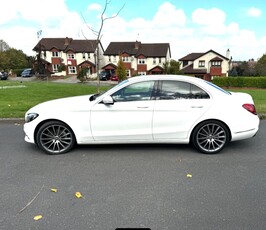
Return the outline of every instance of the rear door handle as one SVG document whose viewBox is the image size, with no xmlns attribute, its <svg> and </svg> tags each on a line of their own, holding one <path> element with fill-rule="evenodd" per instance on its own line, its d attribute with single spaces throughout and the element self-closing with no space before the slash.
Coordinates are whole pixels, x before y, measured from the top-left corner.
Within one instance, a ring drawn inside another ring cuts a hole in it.
<svg viewBox="0 0 266 230">
<path fill-rule="evenodd" d="M 203 106 L 191 106 L 191 108 L 203 108 Z"/>
</svg>

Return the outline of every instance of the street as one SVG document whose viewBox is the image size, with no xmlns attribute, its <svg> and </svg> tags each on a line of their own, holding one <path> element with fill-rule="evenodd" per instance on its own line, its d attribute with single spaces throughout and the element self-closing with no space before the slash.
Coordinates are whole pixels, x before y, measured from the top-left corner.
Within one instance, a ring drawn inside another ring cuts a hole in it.
<svg viewBox="0 0 266 230">
<path fill-rule="evenodd" d="M 24 142 L 23 121 L 0 121 L 0 226 L 0 230 L 35 229 L 51 229 L 55 230 L 74 229 L 114 230 L 118 228 L 149 228 L 153 230 L 175 229 L 204 230 L 222 229 L 235 230 L 265 229 L 266 223 L 266 144 L 265 140 L 266 132 L 266 121 L 262 120 L 258 134 L 252 139 L 231 143 L 218 155 L 206 155 L 198 153 L 190 145 L 128 145 L 78 146 L 68 154 L 54 156 L 46 155 L 35 146 Z M 80 193 L 82 197 L 78 198 L 76 192 Z M 38 215 L 40 220 L 34 220 Z"/>
</svg>

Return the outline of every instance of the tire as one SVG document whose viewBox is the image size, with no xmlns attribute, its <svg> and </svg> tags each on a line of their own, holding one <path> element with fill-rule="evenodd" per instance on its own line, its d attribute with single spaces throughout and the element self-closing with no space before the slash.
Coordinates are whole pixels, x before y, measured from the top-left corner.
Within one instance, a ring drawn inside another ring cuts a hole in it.
<svg viewBox="0 0 266 230">
<path fill-rule="evenodd" d="M 61 122 L 57 121 L 50 121 L 43 124 L 38 131 L 36 137 L 36 142 L 39 148 L 46 152 L 47 154 L 54 155 L 66 153 L 71 150 L 74 146 L 76 142 L 75 136 L 73 132 L 69 126 Z"/>
<path fill-rule="evenodd" d="M 219 152 L 226 146 L 230 139 L 230 134 L 229 130 L 222 122 L 216 121 L 205 121 L 196 126 L 193 132 L 192 133 L 192 143 L 196 149 L 197 149 L 201 152 L 207 154 L 215 154 Z"/>
</svg>

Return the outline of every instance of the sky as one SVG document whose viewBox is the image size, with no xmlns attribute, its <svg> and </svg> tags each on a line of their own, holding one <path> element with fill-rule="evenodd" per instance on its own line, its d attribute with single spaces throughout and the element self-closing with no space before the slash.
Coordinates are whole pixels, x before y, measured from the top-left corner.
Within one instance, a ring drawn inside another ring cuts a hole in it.
<svg viewBox="0 0 266 230">
<path fill-rule="evenodd" d="M 213 0 L 109 0 L 103 18 L 110 18 L 104 21 L 101 33 L 101 42 L 105 50 L 110 42 L 132 42 L 137 40 L 143 43 L 170 43 L 171 58 L 177 60 L 191 53 L 213 50 L 225 56 L 229 48 L 233 61 L 247 61 L 252 58 L 256 60 L 266 53 L 266 7 L 265 0 L 225 0 L 221 1 Z M 70 37 L 74 39 L 96 39 L 97 37 L 93 31 L 99 32 L 101 23 L 101 15 L 107 0 L 9 0 L 2 3 L 0 18 L 0 40 L 4 40 L 10 47 L 20 50 L 30 56 L 35 54 L 32 50 L 41 38 L 59 38 Z"/>
</svg>

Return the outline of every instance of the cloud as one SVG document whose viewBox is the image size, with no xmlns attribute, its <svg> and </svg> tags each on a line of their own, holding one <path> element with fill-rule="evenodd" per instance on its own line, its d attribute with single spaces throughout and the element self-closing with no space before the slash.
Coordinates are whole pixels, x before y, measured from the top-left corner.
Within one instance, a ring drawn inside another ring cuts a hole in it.
<svg viewBox="0 0 266 230">
<path fill-rule="evenodd" d="M 258 8 L 252 7 L 247 10 L 247 15 L 251 17 L 256 17 L 256 18 L 261 16 L 262 15 L 262 11 Z"/>
<path fill-rule="evenodd" d="M 226 31 L 225 23 L 226 15 L 222 10 L 216 8 L 208 9 L 204 9 L 200 8 L 195 10 L 192 14 L 192 22 L 201 27 L 201 29 L 204 33 L 217 35 L 222 34 Z"/>
<path fill-rule="evenodd" d="M 93 11 L 93 10 L 98 11 L 99 11 L 103 8 L 102 7 L 100 4 L 94 3 L 92 5 L 91 3 L 88 7 L 88 10 Z"/>
<path fill-rule="evenodd" d="M 167 2 L 163 4 L 162 4 L 159 8 L 153 19 L 154 24 L 161 27 L 184 26 L 186 22 L 186 17 L 184 11 L 181 9 L 175 9 L 177 8 L 173 5 Z"/>
<path fill-rule="evenodd" d="M 255 59 L 263 54 L 261 47 L 265 47 L 266 41 L 266 37 L 259 38 L 254 31 L 246 29 L 237 22 L 232 21 L 228 21 L 226 13 L 220 9 L 216 8 L 206 9 L 202 8 L 196 9 L 190 14 L 173 4 L 166 2 L 159 6 L 154 16 L 147 19 L 141 17 L 137 17 L 127 20 L 119 15 L 112 19 L 105 21 L 102 33 L 102 43 L 105 50 L 111 41 L 134 41 L 137 39 L 144 43 L 161 43 L 165 42 L 170 43 L 172 58 L 176 60 L 192 52 L 205 52 L 212 49 L 224 55 L 227 49 L 229 48 L 234 59 L 239 60 Z M 27 5 L 25 2 L 16 0 L 9 0 L 5 2 L 5 9 L 0 15 L 0 38 L 16 49 L 21 49 L 28 55 L 34 55 L 32 49 L 38 43 L 37 35 L 37 31 L 42 30 L 42 37 L 71 37 L 75 39 L 97 39 L 89 27 L 97 31 L 100 25 L 100 19 L 96 17 L 102 10 L 100 5 L 95 3 L 89 5 L 83 19 L 79 13 L 71 10 L 67 7 L 65 0 L 46 0 L 44 5 L 43 0 L 27 0 Z M 250 8 L 250 14 L 254 16 L 263 14 L 258 8 Z M 51 5 L 59 10 L 55 12 L 51 10 Z M 85 25 L 84 19 L 87 20 L 87 25 Z M 31 8 L 27 7 L 31 4 Z"/>
</svg>

